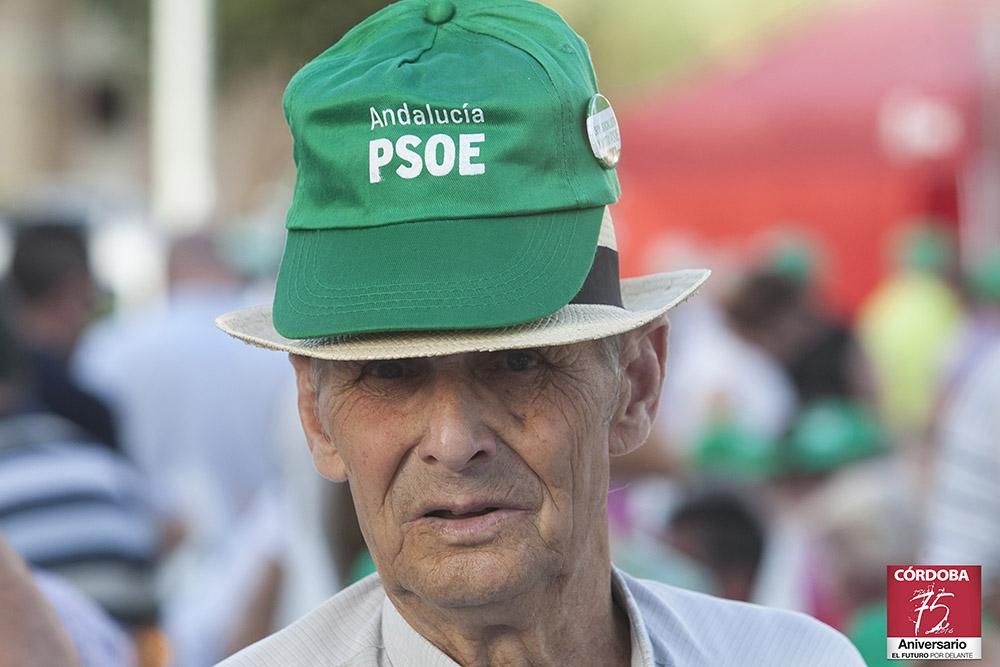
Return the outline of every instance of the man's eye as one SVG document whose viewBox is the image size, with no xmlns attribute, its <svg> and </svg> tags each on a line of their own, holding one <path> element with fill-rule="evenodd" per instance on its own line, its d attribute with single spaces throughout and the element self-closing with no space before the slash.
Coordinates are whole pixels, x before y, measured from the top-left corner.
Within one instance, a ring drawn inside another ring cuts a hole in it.
<svg viewBox="0 0 1000 667">
<path fill-rule="evenodd" d="M 377 361 L 367 364 L 364 369 L 364 375 L 370 377 L 383 380 L 390 380 L 403 378 L 406 374 L 406 366 L 400 361 L 389 360 L 385 361 Z"/>
<path fill-rule="evenodd" d="M 536 352 L 529 350 L 514 350 L 505 353 L 504 360 L 504 367 L 508 370 L 516 372 L 530 370 L 536 367 L 540 364 L 540 355 Z"/>
</svg>

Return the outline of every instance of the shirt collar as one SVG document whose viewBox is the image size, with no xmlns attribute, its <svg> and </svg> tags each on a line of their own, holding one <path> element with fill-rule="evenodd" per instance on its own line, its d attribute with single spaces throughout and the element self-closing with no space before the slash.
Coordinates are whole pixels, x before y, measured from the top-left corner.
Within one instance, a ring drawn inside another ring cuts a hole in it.
<svg viewBox="0 0 1000 667">
<path fill-rule="evenodd" d="M 383 641 L 387 655 L 391 664 L 396 666 L 409 665 L 424 667 L 459 667 L 459 665 L 412 628 L 386 596 L 383 603 L 382 614 Z M 654 667 L 652 646 L 638 606 L 621 574 L 616 568 L 612 568 L 612 593 L 617 604 L 625 609 L 629 620 L 631 641 L 631 656 L 630 667 Z"/>
<path fill-rule="evenodd" d="M 412 628 L 401 615 L 386 595 L 383 603 L 382 614 L 383 641 L 390 664 L 399 667 L 410 665 L 424 667 L 459 667 L 459 665 Z"/>
<path fill-rule="evenodd" d="M 655 667 L 654 655 L 651 641 L 639 607 L 620 571 L 612 566 L 612 591 L 614 599 L 619 606 L 624 607 L 629 620 L 631 641 L 631 654 L 630 667 Z"/>
</svg>

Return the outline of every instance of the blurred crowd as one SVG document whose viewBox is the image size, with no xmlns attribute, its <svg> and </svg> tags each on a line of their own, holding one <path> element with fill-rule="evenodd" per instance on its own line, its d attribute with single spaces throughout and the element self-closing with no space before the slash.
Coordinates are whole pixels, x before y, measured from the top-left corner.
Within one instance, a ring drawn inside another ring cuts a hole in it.
<svg viewBox="0 0 1000 667">
<path fill-rule="evenodd" d="M 341 588 L 372 571 L 346 486 L 328 483 L 315 472 L 297 420 L 292 372 L 284 356 L 237 345 L 213 328 L 214 316 L 261 299 L 270 287 L 240 268 L 223 236 L 207 232 L 170 240 L 163 298 L 139 308 L 124 309 L 95 279 L 89 254 L 93 223 L 80 216 L 33 211 L 6 218 L 11 248 L 0 303 L 0 582 L 0 610 L 35 608 L 61 633 L 46 650 L 75 650 L 83 665 L 203 667 L 292 621 Z M 983 564 L 986 661 L 1000 659 L 994 623 L 1000 614 L 1000 492 L 1000 410 L 1000 252 L 959 269 L 951 226 L 928 222 L 912 225 L 895 249 L 895 267 L 850 319 L 829 312 L 819 291 L 822 249 L 790 241 L 724 275 L 673 315 L 667 379 L 654 436 L 645 448 L 614 461 L 609 509 L 615 563 L 632 574 L 731 598 L 804 611 L 847 633 L 871 665 L 892 664 L 884 659 L 886 564 Z M 18 640 L 30 646 L 30 630 Z"/>
<path fill-rule="evenodd" d="M 655 436 L 637 466 L 622 460 L 610 514 L 621 556 L 644 575 L 731 598 L 805 611 L 849 635 L 870 665 L 901 664 L 886 659 L 886 566 L 892 564 L 983 564 L 984 580 L 984 657 L 994 665 L 1000 586 L 996 571 L 1000 561 L 1000 444 L 996 406 L 1000 404 L 1000 253 L 987 254 L 963 270 L 957 261 L 953 226 L 929 220 L 905 226 L 892 252 L 894 266 L 850 319 L 828 311 L 818 290 L 823 252 L 798 238 L 777 242 L 759 259 L 715 281 L 714 293 L 689 302 L 674 315 L 666 384 Z"/>
</svg>

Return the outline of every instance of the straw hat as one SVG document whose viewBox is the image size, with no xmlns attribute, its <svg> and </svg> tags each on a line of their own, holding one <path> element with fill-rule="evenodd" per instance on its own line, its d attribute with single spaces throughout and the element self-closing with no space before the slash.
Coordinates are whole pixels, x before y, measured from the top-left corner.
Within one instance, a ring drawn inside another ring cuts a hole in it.
<svg viewBox="0 0 1000 667">
<path fill-rule="evenodd" d="M 567 304 L 551 315 L 520 324 L 497 328 L 367 333 L 303 339 L 290 339 L 282 336 L 274 329 L 271 306 L 264 305 L 247 308 L 223 315 L 216 319 L 217 326 L 231 336 L 258 347 L 329 360 L 368 360 L 436 356 L 467 352 L 544 347 L 599 339 L 635 329 L 659 317 L 694 293 L 710 274 L 709 270 L 695 269 L 656 274 L 620 280 L 621 306 L 594 304 Z M 611 216 L 606 216 L 609 228 Z"/>
</svg>

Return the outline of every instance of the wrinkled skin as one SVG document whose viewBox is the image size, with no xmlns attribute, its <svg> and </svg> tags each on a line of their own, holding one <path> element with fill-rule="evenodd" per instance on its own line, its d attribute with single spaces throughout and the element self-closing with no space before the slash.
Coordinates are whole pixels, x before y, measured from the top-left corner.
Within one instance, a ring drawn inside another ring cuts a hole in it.
<svg viewBox="0 0 1000 667">
<path fill-rule="evenodd" d="M 606 512 L 609 455 L 626 453 L 644 442 L 656 409 L 666 350 L 666 327 L 661 321 L 625 335 L 613 356 L 600 343 L 590 342 L 540 349 L 461 354 L 434 358 L 360 362 L 317 362 L 293 356 L 299 384 L 300 412 L 317 468 L 330 480 L 349 481 L 359 521 L 388 595 L 411 625 L 445 651 L 469 664 L 499 659 L 482 651 L 485 636 L 514 635 L 523 661 L 543 662 L 584 614 L 594 616 L 594 634 L 621 649 L 621 617 L 612 622 Z M 451 519 L 480 513 L 493 517 L 463 529 Z M 523 637 L 541 632 L 532 643 Z"/>
</svg>

